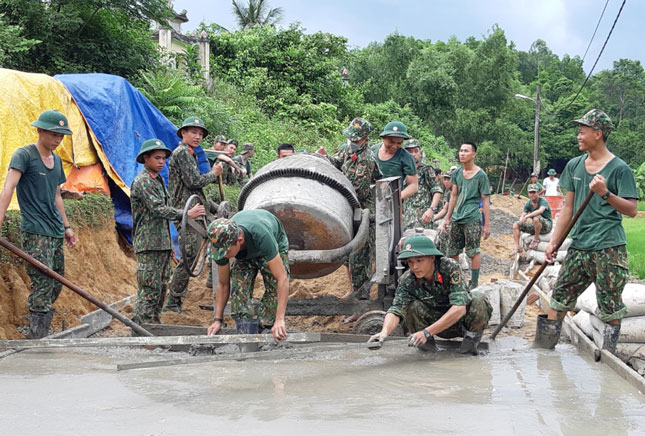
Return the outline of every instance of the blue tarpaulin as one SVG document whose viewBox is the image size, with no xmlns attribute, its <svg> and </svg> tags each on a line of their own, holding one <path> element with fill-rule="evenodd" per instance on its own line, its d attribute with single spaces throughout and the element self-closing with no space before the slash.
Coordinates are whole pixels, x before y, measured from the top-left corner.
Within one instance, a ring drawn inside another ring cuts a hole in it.
<svg viewBox="0 0 645 436">
<path fill-rule="evenodd" d="M 136 157 L 144 140 L 155 138 L 160 139 L 173 151 L 180 141 L 176 134 L 177 129 L 155 106 L 124 78 L 105 74 L 70 74 L 53 76 L 62 82 L 72 95 L 99 142 L 97 146 L 103 150 L 110 163 L 128 187 L 132 182 L 143 166 L 136 162 Z M 119 228 L 123 231 L 130 242 L 130 231 L 132 227 L 132 221 L 129 197 L 122 191 L 112 194 L 115 210 L 115 219 Z M 199 146 L 196 150 L 200 172 L 205 173 L 211 170 L 203 149 Z M 167 184 L 168 170 L 165 166 L 161 173 Z"/>
</svg>

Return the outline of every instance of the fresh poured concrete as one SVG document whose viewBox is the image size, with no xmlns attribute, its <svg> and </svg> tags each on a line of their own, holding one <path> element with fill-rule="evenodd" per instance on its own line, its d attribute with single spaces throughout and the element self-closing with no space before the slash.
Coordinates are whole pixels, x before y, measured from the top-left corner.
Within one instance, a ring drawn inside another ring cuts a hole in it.
<svg viewBox="0 0 645 436">
<path fill-rule="evenodd" d="M 218 362 L 116 372 L 115 363 L 141 360 L 151 355 L 156 358 L 186 357 L 171 353 L 124 349 L 110 350 L 89 350 L 85 349 L 25 351 L 0 360 L 0 434 L 5 435 L 279 435 L 522 435 L 645 435 L 645 397 L 605 366 L 580 356 L 572 345 L 560 344 L 555 351 L 534 350 L 512 338 L 499 338 L 491 354 L 478 357 L 465 357 L 446 351 L 434 355 L 424 354 L 399 343 L 387 343 L 378 351 L 361 350 L 337 351 L 296 359 L 272 361 Z"/>
</svg>

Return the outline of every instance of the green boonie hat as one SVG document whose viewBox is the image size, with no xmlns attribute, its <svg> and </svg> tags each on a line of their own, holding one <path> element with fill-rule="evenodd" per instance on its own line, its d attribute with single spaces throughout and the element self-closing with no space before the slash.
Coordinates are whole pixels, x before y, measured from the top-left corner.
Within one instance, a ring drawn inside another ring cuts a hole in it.
<svg viewBox="0 0 645 436">
<path fill-rule="evenodd" d="M 398 256 L 399 260 L 407 259 L 413 257 L 430 256 L 434 255 L 443 256 L 442 252 L 438 250 L 432 240 L 426 236 L 413 236 L 406 240 L 404 247 Z"/>
<path fill-rule="evenodd" d="M 552 175 L 556 175 L 556 171 L 553 169 L 549 169 L 547 173 L 547 175 L 551 176 Z"/>
<path fill-rule="evenodd" d="M 538 192 L 539 190 L 537 184 L 529 184 L 527 190 L 527 192 Z"/>
<path fill-rule="evenodd" d="M 406 139 L 411 139 L 407 131 L 407 127 L 402 123 L 398 121 L 393 121 L 388 123 L 380 134 L 379 137 L 391 136 L 400 137 Z"/>
<path fill-rule="evenodd" d="M 351 141 L 356 141 L 369 136 L 373 129 L 372 125 L 367 120 L 357 117 L 352 120 L 347 128 L 342 131 L 343 135 L 347 137 Z"/>
<path fill-rule="evenodd" d="M 227 138 L 223 135 L 217 135 L 216 137 L 215 135 L 214 141 L 215 143 L 220 142 L 225 143 L 227 142 Z"/>
<path fill-rule="evenodd" d="M 204 138 L 208 136 L 209 132 L 204 123 L 200 118 L 196 117 L 187 117 L 183 122 L 181 126 L 177 131 L 177 136 L 182 138 L 181 133 L 181 129 L 188 127 L 198 127 L 204 129 Z"/>
<path fill-rule="evenodd" d="M 248 142 L 243 144 L 241 153 L 239 154 L 245 154 L 249 152 L 254 150 L 255 148 L 253 143 Z"/>
<path fill-rule="evenodd" d="M 72 132 L 69 128 L 67 117 L 61 113 L 55 110 L 47 110 L 42 112 L 37 120 L 31 123 L 32 126 L 56 133 L 60 133 L 66 135 L 72 135 Z"/>
<path fill-rule="evenodd" d="M 229 219 L 223 218 L 218 218 L 212 222 L 208 227 L 207 233 L 211 244 L 212 249 L 210 253 L 211 260 L 217 261 L 225 257 L 226 254 L 235 243 L 240 233 L 240 228 L 237 223 Z"/>
<path fill-rule="evenodd" d="M 150 139 L 145 141 L 142 145 L 138 154 L 135 160 L 140 163 L 144 163 L 144 154 L 151 151 L 159 150 L 163 150 L 167 152 L 166 157 L 170 155 L 173 152 L 168 148 L 165 145 L 161 140 L 157 139 Z"/>
<path fill-rule="evenodd" d="M 596 130 L 602 131 L 605 136 L 609 135 L 613 127 L 612 122 L 610 118 L 604 111 L 597 109 L 590 109 L 582 118 L 574 120 L 572 122 L 590 127 Z"/>
<path fill-rule="evenodd" d="M 421 148 L 420 142 L 416 139 L 412 138 L 407 140 L 406 140 L 403 145 L 403 148 Z"/>
</svg>

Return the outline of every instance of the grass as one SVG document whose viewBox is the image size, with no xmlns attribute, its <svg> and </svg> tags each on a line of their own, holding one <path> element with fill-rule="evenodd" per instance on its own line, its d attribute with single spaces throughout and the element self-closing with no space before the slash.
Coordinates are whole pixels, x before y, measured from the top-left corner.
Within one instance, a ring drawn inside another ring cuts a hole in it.
<svg viewBox="0 0 645 436">
<path fill-rule="evenodd" d="M 640 279 L 645 279 L 645 218 L 623 218 L 623 225 L 625 229 L 627 238 L 627 246 L 630 274 L 639 278 Z"/>
<path fill-rule="evenodd" d="M 645 201 L 639 201 L 637 205 L 637 210 L 640 211 L 645 211 Z"/>
</svg>

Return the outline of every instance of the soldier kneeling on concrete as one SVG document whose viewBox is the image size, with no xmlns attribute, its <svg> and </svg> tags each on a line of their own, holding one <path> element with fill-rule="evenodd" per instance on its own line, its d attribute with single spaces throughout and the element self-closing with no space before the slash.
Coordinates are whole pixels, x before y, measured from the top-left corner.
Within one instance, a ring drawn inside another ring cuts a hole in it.
<svg viewBox="0 0 645 436">
<path fill-rule="evenodd" d="M 223 325 L 223 315 L 230 294 L 231 298 L 231 315 L 235 319 L 237 332 L 241 333 L 255 334 L 264 329 L 270 330 L 276 342 L 287 338 L 285 316 L 289 290 L 289 281 L 290 273 L 287 253 L 289 245 L 285 230 L 277 217 L 265 210 L 244 210 L 237 213 L 230 219 L 219 218 L 214 221 L 208 226 L 208 234 L 211 245 L 211 258 L 218 264 L 218 282 L 216 288 L 216 302 L 214 323 L 208 328 L 208 335 L 217 334 Z M 258 271 L 262 275 L 266 291 L 262 297 L 255 318 L 252 302 L 254 284 Z M 231 265 L 230 259 L 234 259 Z"/>
<path fill-rule="evenodd" d="M 477 355 L 477 348 L 492 313 L 492 307 L 484 295 L 477 292 L 470 292 L 463 280 L 461 271 L 457 262 L 441 253 L 435 246 L 431 239 L 425 236 L 414 236 L 407 240 L 397 259 L 407 261 L 409 270 L 401 276 L 392 305 L 387 312 L 381 332 L 371 337 L 369 341 L 381 341 L 395 330 L 401 320 L 411 333 L 410 345 L 425 351 L 436 350 L 433 335 L 445 338 L 464 337 L 459 353 Z"/>
</svg>

